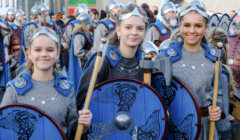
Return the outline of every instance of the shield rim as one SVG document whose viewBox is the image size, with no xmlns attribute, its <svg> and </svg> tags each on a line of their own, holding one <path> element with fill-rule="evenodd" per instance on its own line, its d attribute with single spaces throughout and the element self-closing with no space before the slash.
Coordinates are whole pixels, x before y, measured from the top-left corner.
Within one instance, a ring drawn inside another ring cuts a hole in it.
<svg viewBox="0 0 240 140">
<path fill-rule="evenodd" d="M 53 123 L 58 130 L 63 139 L 63 140 L 67 140 L 66 136 L 60 126 L 56 122 L 53 118 L 54 117 L 52 117 L 44 112 L 38 108 L 34 106 L 28 104 L 16 103 L 17 104 L 12 104 L 4 106 L 0 108 L 0 112 L 2 115 L 2 111 L 5 109 L 13 107 L 21 107 L 33 110 L 39 113 L 39 115 L 45 116 L 46 117 Z"/>
<path fill-rule="evenodd" d="M 112 82 L 117 82 L 126 81 L 136 83 L 140 85 L 142 87 L 144 86 L 150 89 L 158 98 L 162 104 L 162 105 L 164 109 L 165 117 L 164 121 L 165 119 L 165 129 L 162 137 L 161 140 L 164 140 L 165 137 L 167 132 L 168 126 L 168 115 L 166 106 L 163 100 L 159 94 L 154 88 L 147 84 L 141 81 L 135 79 L 121 78 L 113 78 L 115 79 L 110 79 L 102 82 L 98 84 L 94 87 L 94 90 L 101 90 L 101 86 L 105 85 Z M 86 99 L 84 99 L 82 103 L 81 103 L 79 107 L 82 108 L 84 104 L 85 100 Z M 87 96 L 86 94 L 85 98 L 86 96 Z"/>
<path fill-rule="evenodd" d="M 197 104 L 196 100 L 191 92 L 187 87 L 180 79 L 175 76 L 172 76 L 172 80 L 174 80 L 178 82 L 181 86 L 182 87 L 184 87 L 188 92 L 194 103 L 197 113 L 198 120 L 198 124 L 194 124 L 197 126 L 197 133 L 195 138 L 193 139 L 198 140 L 199 134 L 200 136 L 201 128 L 201 119 L 200 110 Z M 158 73 L 153 73 L 152 76 L 161 75 L 163 76 L 164 74 L 160 72 L 156 72 Z"/>
<path fill-rule="evenodd" d="M 226 30 L 228 30 L 232 20 L 228 14 L 226 12 L 225 15 L 224 13 L 220 19 L 219 18 L 219 22 L 217 26 L 218 27 L 219 27 L 221 22 L 222 22 L 223 18 L 227 16 L 229 20 L 229 22 L 228 29 Z M 221 28 L 221 27 L 220 26 L 220 28 Z"/>
<path fill-rule="evenodd" d="M 228 27 L 228 34 L 229 32 L 230 26 L 232 25 L 233 19 L 238 15 L 236 14 L 240 14 L 240 13 L 235 13 L 233 17 L 232 17 Z"/>
<path fill-rule="evenodd" d="M 214 14 L 210 16 L 208 24 L 208 26 L 210 22 L 213 17 L 216 16 L 218 21 L 218 25 L 220 23 L 220 19 L 218 15 L 216 14 L 218 13 L 214 13 Z M 219 25 L 215 26 L 218 27 L 218 26 Z"/>
</svg>

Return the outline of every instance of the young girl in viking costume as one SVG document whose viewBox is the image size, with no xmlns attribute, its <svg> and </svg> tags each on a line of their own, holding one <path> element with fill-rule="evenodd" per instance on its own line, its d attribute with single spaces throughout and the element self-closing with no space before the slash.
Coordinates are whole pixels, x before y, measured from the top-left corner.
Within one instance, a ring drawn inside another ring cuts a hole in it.
<svg viewBox="0 0 240 140">
<path fill-rule="evenodd" d="M 75 95 L 73 91 L 73 87 L 71 83 L 69 83 L 66 77 L 59 73 L 56 66 L 56 62 L 59 58 L 60 48 L 57 37 L 53 30 L 49 28 L 45 27 L 41 27 L 34 32 L 32 37 L 29 43 L 29 48 L 27 52 L 30 59 L 25 63 L 25 69 L 20 73 L 18 77 L 8 83 L 8 87 L 5 93 L 1 106 L 2 107 L 9 104 L 18 103 L 30 104 L 44 111 L 56 120 L 69 139 L 74 135 L 78 117 L 77 112 Z M 90 125 L 91 116 L 91 112 L 88 110 L 79 112 L 80 116 L 79 119 L 79 123 L 84 124 L 86 127 Z"/>
<path fill-rule="evenodd" d="M 171 44 L 169 48 L 165 49 L 164 51 L 166 55 L 171 57 L 172 67 L 172 74 L 178 78 L 189 88 L 196 100 L 201 112 L 209 112 L 209 115 L 201 114 L 201 130 L 199 138 L 201 140 L 207 140 L 209 133 L 209 127 L 210 121 L 215 121 L 217 127 L 219 127 L 222 133 L 227 132 L 230 127 L 230 123 L 227 122 L 222 125 L 218 125 L 219 120 L 223 120 L 228 114 L 225 110 L 223 98 L 223 94 L 228 94 L 228 78 L 226 74 L 220 71 L 219 90 L 217 100 L 217 107 L 211 110 L 212 101 L 213 97 L 215 66 L 216 57 L 211 49 L 213 49 L 204 43 L 204 35 L 208 27 L 207 22 L 208 16 L 204 10 L 200 6 L 192 4 L 184 10 L 180 12 L 179 17 L 180 22 L 179 27 L 183 38 L 183 42 L 175 42 Z M 216 130 L 220 130 L 217 128 L 215 131 L 214 139 L 220 139 L 218 132 Z M 222 71 L 226 71 L 223 68 Z M 225 119 L 227 121 L 229 119 Z"/>
<path fill-rule="evenodd" d="M 144 37 L 147 25 L 147 18 L 143 10 L 134 4 L 130 3 L 132 4 L 127 5 L 121 13 L 117 21 L 116 32 L 110 41 L 103 64 L 98 76 L 96 83 L 100 83 L 109 79 L 118 78 L 125 78 L 136 79 L 142 81 L 143 79 L 143 70 L 139 66 L 139 62 L 141 58 L 142 53 L 139 49 Z M 83 99 L 87 92 L 87 90 L 92 73 L 94 65 L 94 60 L 83 72 L 77 100 L 79 106 L 83 100 Z"/>
<path fill-rule="evenodd" d="M 238 135 L 238 132 L 233 130 L 238 129 L 239 126 L 235 125 L 240 122 L 240 101 L 238 97 L 236 96 L 235 91 L 235 81 L 234 81 L 232 72 L 230 68 L 231 67 L 227 65 L 227 60 L 229 53 L 229 46 L 228 44 L 229 42 L 227 34 L 223 29 L 219 28 L 211 28 L 213 29 L 209 30 L 206 37 L 207 37 L 207 43 L 211 46 L 217 46 L 215 45 L 219 42 L 223 42 L 224 46 L 224 56 L 223 54 L 222 59 L 223 67 L 229 72 L 230 76 L 230 78 L 228 84 L 228 94 L 223 98 L 225 102 L 224 107 L 224 109 L 228 109 L 226 110 L 227 112 L 229 107 L 229 119 L 232 123 L 231 124 L 231 129 L 233 136 L 233 137 Z M 229 103 L 230 101 L 230 105 Z"/>
</svg>

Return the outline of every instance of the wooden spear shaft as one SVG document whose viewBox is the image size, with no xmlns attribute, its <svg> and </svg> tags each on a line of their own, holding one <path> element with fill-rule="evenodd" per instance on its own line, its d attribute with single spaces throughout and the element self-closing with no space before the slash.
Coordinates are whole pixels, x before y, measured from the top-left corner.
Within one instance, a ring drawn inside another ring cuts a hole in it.
<svg viewBox="0 0 240 140">
<path fill-rule="evenodd" d="M 218 57 L 216 57 L 215 70 L 215 78 L 214 89 L 213 102 L 212 107 L 212 111 L 215 107 L 216 109 L 217 98 L 218 90 L 219 78 L 218 80 L 219 76 L 219 68 L 220 62 Z M 214 137 L 215 121 L 210 121 L 209 134 L 209 140 L 213 140 L 214 138 Z M 222 43 L 218 43 L 217 47 L 219 48 L 217 49 L 221 49 L 223 45 Z"/>
<path fill-rule="evenodd" d="M 150 85 L 151 85 L 151 69 L 144 69 L 144 82 Z M 150 55 L 145 55 L 144 58 L 144 60 L 151 61 L 152 56 Z"/>
<path fill-rule="evenodd" d="M 102 55 L 102 51 L 99 51 L 95 62 L 94 67 L 93 73 L 91 78 L 88 90 L 87 95 L 85 102 L 85 105 L 83 109 L 84 110 L 88 109 L 89 105 L 91 100 L 92 94 L 95 84 L 99 69 L 101 63 Z M 78 125 L 77 130 L 75 136 L 75 140 L 80 140 L 83 132 L 84 126 L 85 125 L 79 124 Z M 102 44 L 104 44 L 108 41 L 106 40 L 102 40 Z"/>
</svg>

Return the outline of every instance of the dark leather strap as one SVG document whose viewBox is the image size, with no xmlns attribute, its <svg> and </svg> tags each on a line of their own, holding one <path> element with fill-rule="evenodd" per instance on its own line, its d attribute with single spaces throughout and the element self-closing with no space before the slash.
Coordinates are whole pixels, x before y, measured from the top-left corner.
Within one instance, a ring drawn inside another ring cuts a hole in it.
<svg viewBox="0 0 240 140">
<path fill-rule="evenodd" d="M 208 107 L 200 107 L 200 113 L 201 117 L 205 117 L 209 116 L 209 114 Z"/>
</svg>

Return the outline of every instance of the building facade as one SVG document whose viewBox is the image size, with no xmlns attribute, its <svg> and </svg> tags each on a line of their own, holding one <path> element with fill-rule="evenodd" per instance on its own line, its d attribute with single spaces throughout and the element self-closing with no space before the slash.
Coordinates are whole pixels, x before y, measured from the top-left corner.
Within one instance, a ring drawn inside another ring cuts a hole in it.
<svg viewBox="0 0 240 140">
<path fill-rule="evenodd" d="M 14 7 L 18 9 L 22 9 L 25 13 L 25 14 L 28 20 L 29 19 L 30 11 L 31 7 L 37 2 L 45 2 L 49 7 L 51 12 L 56 13 L 60 12 L 64 13 L 68 15 L 69 10 L 73 10 L 76 6 L 71 6 L 71 4 L 68 8 L 68 3 L 79 1 L 83 1 L 81 0 L 0 0 L 0 15 L 4 17 L 5 16 L 7 11 L 10 7 Z M 240 7 L 240 0 L 201 0 L 205 3 L 207 11 L 211 11 L 219 13 L 228 13 L 232 10 L 238 10 Z M 95 8 L 99 10 L 105 10 L 105 5 L 108 0 L 96 0 L 96 5 L 92 6 L 89 7 L 91 8 Z M 141 6 L 142 3 L 146 3 L 146 0 L 118 0 L 120 3 L 125 4 L 129 2 L 134 2 Z M 149 4 L 150 8 L 153 6 L 158 6 L 161 4 L 162 0 L 148 0 L 146 4 Z M 186 0 L 188 2 L 192 0 Z M 65 9 L 70 9 L 66 11 Z"/>
</svg>

